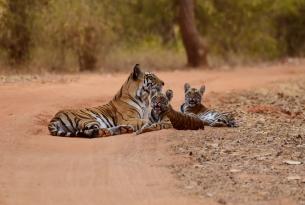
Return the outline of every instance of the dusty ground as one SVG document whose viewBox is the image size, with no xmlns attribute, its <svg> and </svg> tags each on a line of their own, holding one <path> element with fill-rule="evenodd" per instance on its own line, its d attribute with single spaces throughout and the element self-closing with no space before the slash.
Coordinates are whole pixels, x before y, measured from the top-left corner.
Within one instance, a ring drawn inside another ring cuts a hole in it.
<svg viewBox="0 0 305 205">
<path fill-rule="evenodd" d="M 269 101 L 261 103 L 263 99 L 269 99 L 265 95 L 267 91 L 256 94 L 252 92 L 238 92 L 242 91 L 274 86 L 278 82 L 305 77 L 305 65 L 281 65 L 268 68 L 247 69 L 231 71 L 198 71 L 157 73 L 166 83 L 166 87 L 174 90 L 173 106 L 178 108 L 183 98 L 183 85 L 186 80 L 196 87 L 205 82 L 207 89 L 207 103 L 220 109 L 232 109 L 234 105 L 241 110 L 240 118 L 243 126 L 235 129 L 207 129 L 203 131 L 184 131 L 166 130 L 137 136 L 133 134 L 92 140 L 86 139 L 53 137 L 49 135 L 46 126 L 49 120 L 56 111 L 63 108 L 91 106 L 105 103 L 113 96 L 127 76 L 122 74 L 112 75 L 95 75 L 91 74 L 54 76 L 55 75 L 14 77 L 0 77 L 0 118 L 1 122 L 0 137 L 0 205 L 37 204 L 131 204 L 165 204 L 187 205 L 208 204 L 255 204 L 260 203 L 283 204 L 304 203 L 304 152 L 302 151 L 304 143 L 304 124 L 301 106 L 288 107 L 277 103 L 298 102 L 304 104 L 304 98 L 297 99 L 293 93 L 273 94 L 276 106 Z M 282 161 L 288 159 L 302 161 L 301 165 L 285 165 Z M 268 130 L 267 124 L 277 125 L 277 129 Z M 297 87 L 292 92 L 299 92 Z M 231 106 L 223 106 L 223 102 Z M 228 94 L 233 89 L 235 93 Z M 276 118 L 280 120 L 278 126 Z"/>
<path fill-rule="evenodd" d="M 174 153 L 179 155 L 185 159 L 171 166 L 176 174 L 183 182 L 182 186 L 198 196 L 213 198 L 221 204 L 269 204 L 271 200 L 285 199 L 288 204 L 305 204 L 305 96 L 305 81 L 304 76 L 302 79 L 280 83 L 274 83 L 266 88 L 262 88 L 249 91 L 235 92 L 225 95 L 214 95 L 212 100 L 216 109 L 235 112 L 240 125 L 238 128 L 210 128 L 200 135 L 192 130 L 177 134 L 179 140 L 172 146 Z"/>
</svg>

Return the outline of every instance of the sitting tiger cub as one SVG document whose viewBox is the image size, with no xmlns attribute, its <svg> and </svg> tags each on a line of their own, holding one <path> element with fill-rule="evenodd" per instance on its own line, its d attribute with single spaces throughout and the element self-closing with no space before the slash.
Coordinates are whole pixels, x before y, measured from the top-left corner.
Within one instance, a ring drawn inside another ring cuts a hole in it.
<svg viewBox="0 0 305 205">
<path fill-rule="evenodd" d="M 169 103 L 173 97 L 173 90 L 167 90 L 165 96 L 162 92 L 153 90 L 151 93 L 151 111 L 149 114 L 149 121 L 139 130 L 138 130 L 136 134 L 140 134 L 142 133 L 164 129 L 174 128 L 180 130 L 191 130 L 204 129 L 204 123 L 198 117 L 194 115 L 190 115 L 178 112 L 174 110 Z"/>
<path fill-rule="evenodd" d="M 205 91 L 205 86 L 201 86 L 199 89 L 193 88 L 191 88 L 190 84 L 186 83 L 185 83 L 184 87 L 185 95 L 185 102 L 181 105 L 180 109 L 182 113 L 194 114 L 198 116 L 204 123 L 206 125 L 213 127 L 236 127 L 237 125 L 235 121 L 234 117 L 231 113 L 227 112 L 222 113 L 214 110 L 211 110 L 206 107 L 201 103 L 203 95 Z"/>
</svg>

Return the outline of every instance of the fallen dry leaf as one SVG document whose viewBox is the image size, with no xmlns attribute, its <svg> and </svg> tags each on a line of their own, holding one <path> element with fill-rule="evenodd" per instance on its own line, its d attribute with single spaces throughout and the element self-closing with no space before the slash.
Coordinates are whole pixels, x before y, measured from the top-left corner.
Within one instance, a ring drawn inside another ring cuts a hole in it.
<svg viewBox="0 0 305 205">
<path fill-rule="evenodd" d="M 291 175 L 293 176 L 288 176 L 287 179 L 290 180 L 299 180 L 302 178 L 300 176 L 296 175 Z"/>
<path fill-rule="evenodd" d="M 287 160 L 282 161 L 286 164 L 293 165 L 299 165 L 302 163 L 300 161 L 288 160 Z"/>
</svg>

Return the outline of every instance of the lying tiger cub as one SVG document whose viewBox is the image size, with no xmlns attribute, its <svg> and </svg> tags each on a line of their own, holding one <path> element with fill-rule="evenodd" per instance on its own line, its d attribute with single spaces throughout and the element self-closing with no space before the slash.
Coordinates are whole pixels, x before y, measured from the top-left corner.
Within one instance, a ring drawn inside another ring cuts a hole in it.
<svg viewBox="0 0 305 205">
<path fill-rule="evenodd" d="M 138 130 L 136 134 L 140 134 L 142 133 L 164 129 L 174 128 L 180 130 L 193 130 L 204 129 L 204 122 L 199 119 L 196 115 L 191 115 L 178 112 L 173 109 L 169 103 L 173 97 L 173 90 L 167 90 L 165 96 L 162 92 L 153 90 L 151 93 L 151 111 L 149 114 L 149 121 L 139 130 Z"/>
<path fill-rule="evenodd" d="M 187 83 L 186 82 L 184 86 L 185 96 L 185 101 L 181 106 L 180 108 L 181 112 L 190 114 L 194 114 L 198 116 L 204 123 L 206 125 L 214 127 L 236 127 L 237 125 L 235 121 L 234 117 L 231 113 L 227 112 L 222 113 L 214 110 L 211 110 L 206 107 L 201 103 L 203 95 L 205 91 L 205 86 L 201 86 L 199 89 L 193 88 Z"/>
</svg>

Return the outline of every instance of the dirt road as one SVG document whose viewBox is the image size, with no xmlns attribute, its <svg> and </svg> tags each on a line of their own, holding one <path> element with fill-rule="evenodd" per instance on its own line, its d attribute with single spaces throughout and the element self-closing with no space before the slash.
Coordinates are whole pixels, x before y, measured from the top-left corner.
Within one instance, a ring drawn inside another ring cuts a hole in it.
<svg viewBox="0 0 305 205">
<path fill-rule="evenodd" d="M 171 156 L 167 150 L 170 143 L 167 139 L 167 135 L 175 135 L 176 130 L 166 130 L 137 136 L 133 134 L 117 136 L 108 138 L 90 139 L 53 137 L 48 134 L 47 127 L 48 121 L 57 110 L 64 108 L 90 106 L 106 103 L 116 92 L 128 74 L 104 75 L 84 74 L 77 76 L 47 76 L 38 81 L 8 83 L 0 85 L 0 127 L 0 205 L 53 204 L 63 205 L 67 204 L 132 205 L 138 204 L 145 205 L 165 205 L 218 204 L 210 200 L 188 195 L 177 187 L 177 181 L 168 168 L 177 157 Z M 262 69 L 246 69 L 230 71 L 189 71 L 161 72 L 157 74 L 166 82 L 166 87 L 174 90 L 173 104 L 177 109 L 183 98 L 183 84 L 187 81 L 196 87 L 204 83 L 207 87 L 207 94 L 212 95 L 211 91 L 220 93 L 229 91 L 261 87 L 273 82 L 305 76 L 305 65 L 283 65 Z"/>
</svg>

